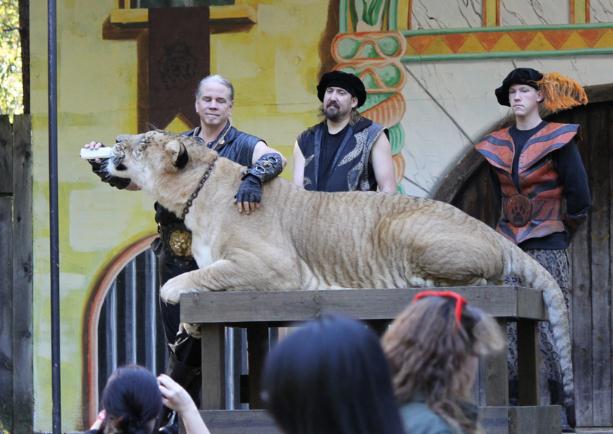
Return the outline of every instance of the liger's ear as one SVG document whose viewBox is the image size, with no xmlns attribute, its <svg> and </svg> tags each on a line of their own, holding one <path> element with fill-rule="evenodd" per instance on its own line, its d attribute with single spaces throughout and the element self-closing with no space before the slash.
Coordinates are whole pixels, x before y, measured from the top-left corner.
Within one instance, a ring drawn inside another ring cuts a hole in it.
<svg viewBox="0 0 613 434">
<path fill-rule="evenodd" d="M 184 145 L 177 140 L 172 140 L 165 145 L 165 149 L 172 157 L 174 166 L 179 169 L 183 169 L 187 165 L 189 158 L 187 151 Z"/>
</svg>

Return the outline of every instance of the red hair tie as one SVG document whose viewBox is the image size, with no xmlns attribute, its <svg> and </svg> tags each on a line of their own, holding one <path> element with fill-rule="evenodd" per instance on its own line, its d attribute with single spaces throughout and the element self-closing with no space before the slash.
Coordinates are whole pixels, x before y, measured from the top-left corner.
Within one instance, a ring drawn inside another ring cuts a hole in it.
<svg viewBox="0 0 613 434">
<path fill-rule="evenodd" d="M 456 324 L 459 328 L 461 324 L 461 318 L 464 307 L 467 303 L 466 299 L 461 296 L 460 294 L 453 291 L 445 290 L 447 291 L 439 291 L 425 290 L 427 291 L 422 291 L 414 296 L 413 303 L 424 298 L 432 296 L 439 297 L 450 298 L 456 301 L 455 312 Z"/>
</svg>

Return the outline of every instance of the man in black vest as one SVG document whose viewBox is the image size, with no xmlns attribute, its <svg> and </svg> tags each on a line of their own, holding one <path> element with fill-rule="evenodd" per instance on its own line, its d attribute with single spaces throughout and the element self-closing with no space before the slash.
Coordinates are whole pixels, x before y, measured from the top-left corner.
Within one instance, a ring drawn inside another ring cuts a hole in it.
<svg viewBox="0 0 613 434">
<path fill-rule="evenodd" d="M 255 211 L 260 205 L 263 183 L 275 177 L 282 171 L 285 160 L 279 152 L 271 148 L 262 139 L 238 130 L 231 125 L 231 118 L 234 96 L 233 86 L 228 80 L 219 75 L 211 75 L 201 80 L 196 94 L 195 109 L 200 118 L 200 126 L 184 134 L 198 140 L 203 145 L 215 150 L 223 157 L 248 167 L 235 197 L 238 212 L 248 214 Z M 179 306 L 165 303 L 160 300 L 160 309 L 170 353 L 168 375 L 187 390 L 197 403 L 201 374 L 201 353 L 200 340 L 190 336 L 180 327 Z M 161 285 L 175 276 L 199 268 L 191 253 L 191 234 L 180 218 L 157 203 L 155 203 L 155 218 L 160 236 L 152 243 L 152 247 L 158 258 L 159 276 Z M 106 172 L 104 162 L 97 160 L 89 160 L 93 170 L 102 180 L 119 189 L 135 189 L 129 180 L 109 176 Z M 161 427 L 160 432 L 175 432 L 177 425 L 173 419 L 171 426 Z M 84 146 L 89 149 L 96 149 L 102 146 L 99 142 L 90 142 Z"/>
<path fill-rule="evenodd" d="M 300 134 L 295 144 L 293 157 L 294 167 L 293 182 L 308 190 L 334 192 L 338 191 L 371 190 L 391 193 L 396 191 L 396 185 L 390 144 L 382 126 L 360 116 L 357 110 L 366 100 L 366 91 L 363 83 L 357 76 L 339 71 L 333 71 L 323 75 L 317 88 L 318 97 L 323 104 L 322 110 L 325 120 Z"/>
</svg>

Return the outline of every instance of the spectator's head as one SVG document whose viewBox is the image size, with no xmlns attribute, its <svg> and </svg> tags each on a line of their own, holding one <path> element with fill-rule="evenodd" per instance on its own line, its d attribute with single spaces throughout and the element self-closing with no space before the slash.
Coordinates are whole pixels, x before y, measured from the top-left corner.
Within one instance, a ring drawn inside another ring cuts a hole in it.
<svg viewBox="0 0 613 434">
<path fill-rule="evenodd" d="M 323 434 L 327 433 L 342 434 L 395 434 L 404 432 L 396 402 L 393 395 L 388 366 L 376 335 L 361 322 L 337 316 L 325 316 L 324 318 L 306 323 L 290 333 L 269 354 L 264 371 L 263 398 L 280 428 L 287 434 Z"/>
<path fill-rule="evenodd" d="M 234 98 L 234 88 L 230 81 L 219 75 L 211 75 L 204 78 L 200 81 L 196 92 L 195 105 L 195 109 L 201 120 L 201 124 L 212 127 L 223 126 L 231 117 Z"/>
<path fill-rule="evenodd" d="M 462 404 L 469 400 L 477 369 L 478 357 L 504 349 L 505 341 L 499 326 L 494 319 L 479 309 L 471 306 L 458 294 L 451 291 L 423 291 L 417 295 L 415 299 L 394 321 L 389 327 L 382 340 L 384 350 L 390 363 L 396 397 L 401 404 L 417 400 L 425 400 L 429 407 L 443 417 L 453 426 L 461 429 L 466 432 L 475 432 L 476 428 L 475 422 L 464 415 Z"/>
<path fill-rule="evenodd" d="M 109 378 L 102 395 L 102 408 L 106 411 L 105 428 L 105 433 L 129 434 L 150 434 L 154 430 L 156 419 L 162 408 L 162 400 L 156 377 L 145 368 L 136 365 L 119 368 Z"/>
</svg>

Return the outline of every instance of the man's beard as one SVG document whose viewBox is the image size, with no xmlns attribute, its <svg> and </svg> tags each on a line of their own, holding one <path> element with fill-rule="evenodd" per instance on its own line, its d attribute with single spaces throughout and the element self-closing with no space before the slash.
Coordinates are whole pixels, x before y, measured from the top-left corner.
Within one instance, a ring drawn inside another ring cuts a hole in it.
<svg viewBox="0 0 613 434">
<path fill-rule="evenodd" d="M 347 115 L 347 113 L 341 110 L 341 108 L 337 105 L 329 105 L 323 109 L 323 113 L 326 118 L 327 119 L 332 121 L 335 122 L 341 119 Z"/>
</svg>

